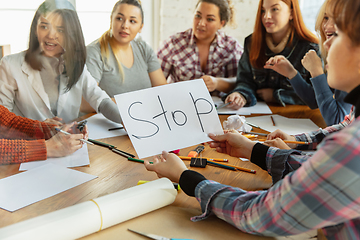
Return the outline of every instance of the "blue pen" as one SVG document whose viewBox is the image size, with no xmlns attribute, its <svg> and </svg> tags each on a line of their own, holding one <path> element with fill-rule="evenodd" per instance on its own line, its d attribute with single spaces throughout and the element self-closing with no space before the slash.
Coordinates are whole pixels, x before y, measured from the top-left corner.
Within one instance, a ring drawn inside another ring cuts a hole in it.
<svg viewBox="0 0 360 240">
<path fill-rule="evenodd" d="M 175 238 L 168 238 L 160 236 L 153 234 L 149 234 L 137 231 L 130 229 L 128 229 L 128 230 L 138 234 L 146 237 L 151 239 L 158 240 L 191 240 L 191 239 Z"/>
<path fill-rule="evenodd" d="M 56 128 L 55 127 L 56 131 L 63 133 L 67 135 L 71 135 L 71 134 L 58 128 Z M 93 143 L 88 141 L 84 139 L 78 139 L 81 141 L 88 144 L 93 145 L 95 145 Z"/>
</svg>

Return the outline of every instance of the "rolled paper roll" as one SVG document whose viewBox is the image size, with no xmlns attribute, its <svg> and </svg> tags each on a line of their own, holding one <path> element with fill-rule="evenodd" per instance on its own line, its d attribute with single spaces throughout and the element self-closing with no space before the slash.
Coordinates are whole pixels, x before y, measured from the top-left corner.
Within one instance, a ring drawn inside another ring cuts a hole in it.
<svg viewBox="0 0 360 240">
<path fill-rule="evenodd" d="M 14 224 L 0 229 L 0 237 L 2 240 L 19 239 L 55 239 L 76 239 L 96 232 L 136 217 L 168 205 L 174 202 L 177 193 L 172 182 L 168 178 L 163 178 L 104 196 L 82 203 L 59 210 Z"/>
</svg>

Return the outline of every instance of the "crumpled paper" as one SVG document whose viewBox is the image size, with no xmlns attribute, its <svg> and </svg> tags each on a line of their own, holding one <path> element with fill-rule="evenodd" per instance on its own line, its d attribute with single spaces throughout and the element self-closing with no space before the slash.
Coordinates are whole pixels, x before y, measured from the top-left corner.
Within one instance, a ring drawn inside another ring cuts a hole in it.
<svg viewBox="0 0 360 240">
<path fill-rule="evenodd" d="M 252 127 L 247 124 L 244 116 L 235 115 L 231 115 L 223 122 L 223 126 L 224 130 L 232 130 L 232 129 L 243 132 L 250 132 L 252 128 Z"/>
</svg>

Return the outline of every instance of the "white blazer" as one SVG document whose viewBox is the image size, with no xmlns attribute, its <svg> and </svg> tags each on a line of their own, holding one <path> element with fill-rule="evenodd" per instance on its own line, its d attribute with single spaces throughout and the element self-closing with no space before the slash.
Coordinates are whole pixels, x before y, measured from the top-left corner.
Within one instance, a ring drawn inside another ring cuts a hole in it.
<svg viewBox="0 0 360 240">
<path fill-rule="evenodd" d="M 36 120 L 42 121 L 48 118 L 55 117 L 51 110 L 50 103 L 48 95 L 45 91 L 39 71 L 32 69 L 30 65 L 24 61 L 25 52 L 6 56 L 1 59 L 0 66 L 0 103 L 11 111 L 18 115 Z M 59 86 L 59 96 L 57 109 L 58 117 L 61 117 L 67 123 L 77 118 L 79 114 L 82 97 L 97 111 L 100 104 L 103 99 L 109 98 L 105 91 L 98 87 L 96 80 L 92 77 L 85 66 L 84 70 L 78 82 L 72 87 L 70 91 L 65 92 L 67 82 L 67 78 L 61 78 Z"/>
</svg>

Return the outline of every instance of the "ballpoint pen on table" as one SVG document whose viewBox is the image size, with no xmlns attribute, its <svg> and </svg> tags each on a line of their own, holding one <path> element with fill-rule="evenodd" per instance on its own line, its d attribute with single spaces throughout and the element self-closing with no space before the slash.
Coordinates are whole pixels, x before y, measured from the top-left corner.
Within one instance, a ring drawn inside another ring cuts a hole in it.
<svg viewBox="0 0 360 240">
<path fill-rule="evenodd" d="M 137 231 L 131 229 L 127 229 L 130 231 L 135 233 L 146 237 L 151 239 L 158 240 L 191 240 L 191 239 L 175 238 L 168 238 L 153 234 L 149 234 Z"/>
<path fill-rule="evenodd" d="M 71 134 L 58 128 L 55 128 L 56 130 L 57 131 L 65 134 L 66 135 L 71 135 Z M 93 145 L 95 145 L 93 143 L 84 139 L 78 139 L 81 141 L 88 144 Z"/>
</svg>

